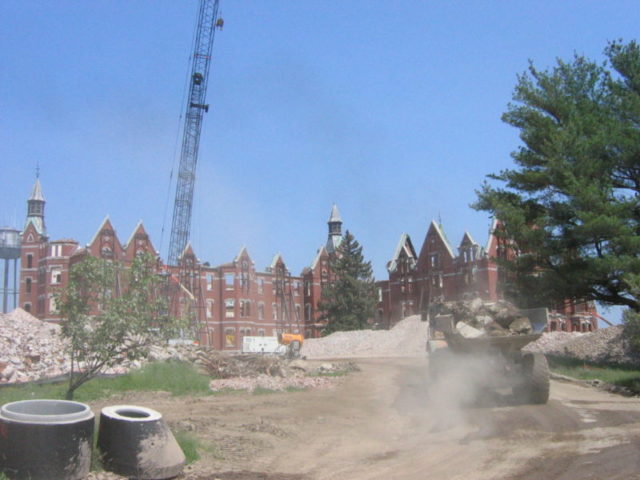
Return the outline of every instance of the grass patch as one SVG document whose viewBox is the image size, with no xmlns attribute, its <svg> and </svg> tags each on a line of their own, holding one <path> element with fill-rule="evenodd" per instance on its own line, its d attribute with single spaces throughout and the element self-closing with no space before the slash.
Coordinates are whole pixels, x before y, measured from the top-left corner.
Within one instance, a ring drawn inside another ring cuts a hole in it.
<svg viewBox="0 0 640 480">
<path fill-rule="evenodd" d="M 628 388 L 637 394 L 640 394 L 640 369 L 631 367 L 610 365 L 600 365 L 590 364 L 576 360 L 551 356 L 547 356 L 550 368 L 555 373 L 583 380 L 593 380 L 597 379 L 609 384 L 616 385 Z"/>
<path fill-rule="evenodd" d="M 194 366 L 188 363 L 171 361 L 149 363 L 142 368 L 121 376 L 108 378 L 104 377 L 95 378 L 84 384 L 75 392 L 74 400 L 86 402 L 101 399 L 124 391 L 167 391 L 176 396 L 183 395 L 206 395 L 211 394 L 209 387 L 209 377 L 198 372 Z M 27 384 L 0 388 L 0 404 L 22 400 L 45 398 L 58 399 L 64 399 L 67 386 L 66 382 L 45 384 Z"/>
<path fill-rule="evenodd" d="M 194 435 L 189 432 L 179 430 L 174 432 L 174 436 L 183 451 L 186 458 L 185 464 L 190 464 L 196 461 L 201 458 L 198 452 L 201 447 L 201 443 L 199 439 Z"/>
</svg>

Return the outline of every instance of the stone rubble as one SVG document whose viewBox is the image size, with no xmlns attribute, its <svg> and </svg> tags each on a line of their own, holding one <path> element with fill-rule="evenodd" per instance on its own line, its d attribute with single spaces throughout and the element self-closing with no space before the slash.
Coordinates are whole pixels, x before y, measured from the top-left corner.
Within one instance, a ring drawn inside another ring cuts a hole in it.
<svg viewBox="0 0 640 480">
<path fill-rule="evenodd" d="M 68 361 L 64 354 L 65 344 L 59 336 L 60 327 L 54 324 L 43 322 L 19 308 L 8 314 L 0 314 L 0 384 L 25 382 L 63 375 L 69 371 Z"/>
<path fill-rule="evenodd" d="M 636 367 L 640 366 L 640 352 L 634 352 L 624 336 L 624 327 L 619 325 L 600 329 L 593 332 L 583 333 L 552 332 L 544 334 L 542 338 L 524 348 L 528 350 L 591 363 L 606 363 Z"/>
<path fill-rule="evenodd" d="M 325 337 L 314 339 L 305 339 L 301 351 L 301 356 L 310 359 L 332 358 L 330 359 L 351 358 L 382 357 L 424 357 L 426 351 L 427 323 L 420 320 L 419 314 L 404 319 L 389 330 L 363 330 L 343 332 L 336 332 Z"/>
</svg>

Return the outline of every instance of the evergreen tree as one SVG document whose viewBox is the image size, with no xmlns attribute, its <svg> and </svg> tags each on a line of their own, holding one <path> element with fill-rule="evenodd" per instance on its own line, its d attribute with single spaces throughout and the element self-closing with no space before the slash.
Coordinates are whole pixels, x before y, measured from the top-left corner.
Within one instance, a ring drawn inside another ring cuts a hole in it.
<svg viewBox="0 0 640 480">
<path fill-rule="evenodd" d="M 363 259 L 362 248 L 348 230 L 330 262 L 331 277 L 329 283 L 322 291 L 322 299 L 319 305 L 323 320 L 327 320 L 327 325 L 323 332 L 323 336 L 338 331 L 358 330 L 366 328 L 368 320 L 374 316 L 376 304 L 376 293 L 371 263 Z"/>
<path fill-rule="evenodd" d="M 524 145 L 512 154 L 516 167 L 488 177 L 498 182 L 485 183 L 478 193 L 477 209 L 488 211 L 504 223 L 504 233 L 520 250 L 520 256 L 502 265 L 513 274 L 515 290 L 521 297 L 532 296 L 538 301 L 567 299 L 594 300 L 613 305 L 626 305 L 636 311 L 640 311 L 640 299 L 632 287 L 640 276 L 640 47 L 634 40 L 627 44 L 613 42 L 604 50 L 609 62 L 600 65 L 576 55 L 570 63 L 559 60 L 553 69 L 541 72 L 531 64 L 527 72 L 519 76 L 512 102 L 502 120 L 518 129 Z"/>
</svg>

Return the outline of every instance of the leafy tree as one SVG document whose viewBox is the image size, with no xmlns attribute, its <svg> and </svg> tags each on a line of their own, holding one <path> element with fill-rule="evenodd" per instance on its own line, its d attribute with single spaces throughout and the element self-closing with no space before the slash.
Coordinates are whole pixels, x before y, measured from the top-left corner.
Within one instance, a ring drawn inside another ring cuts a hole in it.
<svg viewBox="0 0 640 480">
<path fill-rule="evenodd" d="M 577 54 L 570 63 L 559 60 L 553 69 L 541 71 L 530 64 L 528 71 L 520 76 L 503 121 L 519 129 L 523 146 L 511 154 L 517 167 L 489 176 L 494 182 L 484 182 L 474 208 L 490 212 L 504 224 L 504 233 L 519 249 L 519 256 L 502 264 L 512 276 L 515 295 L 534 297 L 536 302 L 565 299 L 594 300 L 613 305 L 625 305 L 636 311 L 640 311 L 640 298 L 631 283 L 640 273 L 640 48 L 635 41 L 626 44 L 611 42 L 604 51 L 608 61 L 601 66 Z"/>
<path fill-rule="evenodd" d="M 118 365 L 127 360 L 133 360 L 146 356 L 151 345 L 172 336 L 180 325 L 168 316 L 166 299 L 162 294 L 162 281 L 156 270 L 156 262 L 152 255 L 146 254 L 136 258 L 130 266 L 126 267 L 119 263 L 88 256 L 71 268 L 69 285 L 55 298 L 63 321 L 61 333 L 68 341 L 68 353 L 72 364 L 66 398 L 71 399 L 76 389 L 108 368 Z"/>
<path fill-rule="evenodd" d="M 358 330 L 365 328 L 369 319 L 374 316 L 376 303 L 376 293 L 371 263 L 363 259 L 362 248 L 351 233 L 347 231 L 335 254 L 330 261 L 331 278 L 329 283 L 323 290 L 319 308 L 322 314 L 321 318 L 327 321 L 327 325 L 323 332 L 323 336 L 338 331 Z"/>
</svg>

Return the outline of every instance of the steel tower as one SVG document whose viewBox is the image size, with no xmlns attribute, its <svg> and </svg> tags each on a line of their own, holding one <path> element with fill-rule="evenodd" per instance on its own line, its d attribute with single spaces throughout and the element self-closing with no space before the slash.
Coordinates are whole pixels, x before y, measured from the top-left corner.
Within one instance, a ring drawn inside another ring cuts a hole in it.
<svg viewBox="0 0 640 480">
<path fill-rule="evenodd" d="M 200 136 L 204 112 L 208 112 L 209 105 L 205 103 L 212 49 L 216 28 L 222 28 L 224 22 L 218 15 L 219 0 L 200 0 L 194 51 L 192 59 L 189 94 L 186 107 L 180 163 L 178 173 L 168 257 L 168 265 L 176 265 L 189 240 L 193 197 Z"/>
</svg>

